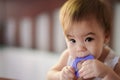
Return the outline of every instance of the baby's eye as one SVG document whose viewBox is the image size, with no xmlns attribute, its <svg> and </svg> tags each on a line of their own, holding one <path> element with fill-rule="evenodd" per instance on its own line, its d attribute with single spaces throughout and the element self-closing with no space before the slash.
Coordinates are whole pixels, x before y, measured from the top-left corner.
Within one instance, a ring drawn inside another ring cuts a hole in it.
<svg viewBox="0 0 120 80">
<path fill-rule="evenodd" d="M 76 43 L 76 40 L 74 39 L 70 39 L 70 42 L 75 43 Z"/>
<path fill-rule="evenodd" d="M 88 42 L 92 42 L 90 41 L 94 40 L 94 38 L 89 37 L 85 39 L 85 43 L 87 41 Z"/>
</svg>

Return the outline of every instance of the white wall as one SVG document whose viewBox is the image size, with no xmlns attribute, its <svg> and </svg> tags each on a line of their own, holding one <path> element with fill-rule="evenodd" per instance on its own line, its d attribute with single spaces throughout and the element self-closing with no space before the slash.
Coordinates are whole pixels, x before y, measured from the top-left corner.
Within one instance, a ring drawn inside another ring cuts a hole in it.
<svg viewBox="0 0 120 80">
<path fill-rule="evenodd" d="M 115 10 L 115 14 L 114 23 L 114 27 L 113 40 L 113 44 L 115 52 L 119 55 L 120 55 L 120 3 L 118 3 L 117 5 L 116 3 Z"/>
</svg>

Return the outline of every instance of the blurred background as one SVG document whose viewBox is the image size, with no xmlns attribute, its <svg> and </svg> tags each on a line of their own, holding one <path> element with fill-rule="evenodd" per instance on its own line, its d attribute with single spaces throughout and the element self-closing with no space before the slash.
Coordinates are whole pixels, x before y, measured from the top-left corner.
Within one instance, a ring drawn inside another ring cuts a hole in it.
<svg viewBox="0 0 120 80">
<path fill-rule="evenodd" d="M 55 64 L 59 57 L 61 53 L 66 47 L 66 46 L 61 26 L 59 20 L 59 12 L 60 8 L 66 0 L 0 0 L 0 80 L 46 80 L 46 74 L 50 67 L 54 64 Z M 113 24 L 111 36 L 111 41 L 110 45 L 115 51 L 117 55 L 120 55 L 120 48 L 119 50 L 120 44 L 120 30 L 120 4 L 120 0 L 106 0 L 112 10 L 113 14 Z"/>
</svg>

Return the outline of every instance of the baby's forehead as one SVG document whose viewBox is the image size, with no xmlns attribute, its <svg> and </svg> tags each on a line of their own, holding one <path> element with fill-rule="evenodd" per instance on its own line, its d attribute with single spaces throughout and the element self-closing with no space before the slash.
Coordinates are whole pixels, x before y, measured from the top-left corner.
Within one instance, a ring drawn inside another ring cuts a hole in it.
<svg viewBox="0 0 120 80">
<path fill-rule="evenodd" d="M 69 35 L 82 35 L 80 36 L 84 35 L 88 35 L 87 34 L 91 35 L 101 32 L 101 33 L 105 31 L 104 30 L 98 22 L 94 19 L 91 19 L 87 20 L 89 19 L 85 19 L 78 22 L 75 22 L 70 25 L 68 27 L 67 26 L 65 31 L 64 31 L 66 36 Z"/>
<path fill-rule="evenodd" d="M 93 26 L 97 27 L 98 26 L 103 26 L 94 18 L 84 18 L 86 19 L 82 19 L 78 21 L 72 21 L 68 24 L 66 24 L 64 29 L 66 30 L 64 31 L 70 31 L 74 29 L 74 28 L 78 28 L 82 26 L 86 26 L 90 27 Z"/>
</svg>

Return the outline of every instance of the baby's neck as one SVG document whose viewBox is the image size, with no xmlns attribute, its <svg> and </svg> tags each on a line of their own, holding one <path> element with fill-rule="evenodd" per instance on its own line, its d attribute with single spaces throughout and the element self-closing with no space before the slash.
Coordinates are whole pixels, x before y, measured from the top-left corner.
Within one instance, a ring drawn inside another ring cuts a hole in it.
<svg viewBox="0 0 120 80">
<path fill-rule="evenodd" d="M 102 55 L 97 59 L 99 60 L 103 62 L 104 62 L 105 59 L 109 53 L 110 49 L 108 47 L 104 47 L 103 50 Z"/>
</svg>

